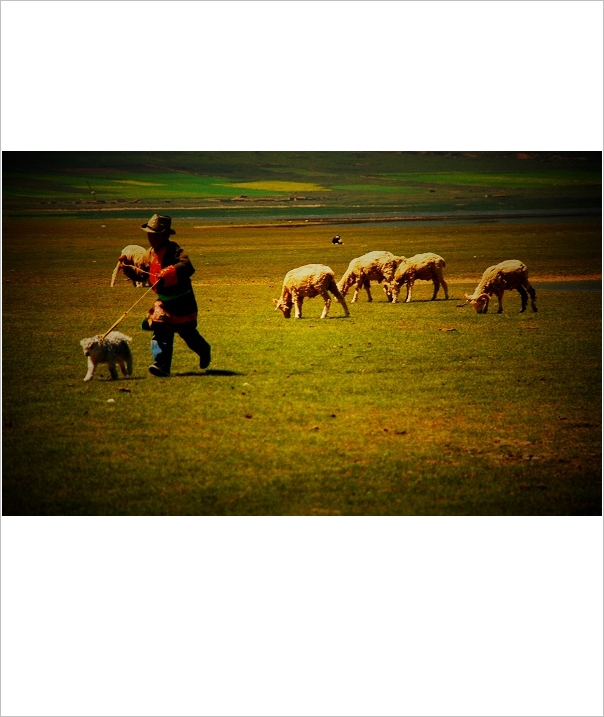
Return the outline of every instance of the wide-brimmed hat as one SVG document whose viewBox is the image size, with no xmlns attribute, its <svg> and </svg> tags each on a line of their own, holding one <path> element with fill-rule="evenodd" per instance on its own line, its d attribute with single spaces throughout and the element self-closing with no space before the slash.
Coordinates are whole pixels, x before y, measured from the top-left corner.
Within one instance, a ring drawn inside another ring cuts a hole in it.
<svg viewBox="0 0 604 717">
<path fill-rule="evenodd" d="M 149 233 L 168 233 L 171 235 L 176 234 L 175 230 L 171 229 L 171 217 L 163 215 L 154 214 L 149 221 L 141 226 L 143 230 Z"/>
</svg>

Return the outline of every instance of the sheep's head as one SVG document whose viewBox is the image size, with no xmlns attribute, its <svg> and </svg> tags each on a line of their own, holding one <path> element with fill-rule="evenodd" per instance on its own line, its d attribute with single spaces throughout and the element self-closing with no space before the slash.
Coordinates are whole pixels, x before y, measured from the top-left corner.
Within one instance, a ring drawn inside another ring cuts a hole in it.
<svg viewBox="0 0 604 717">
<path fill-rule="evenodd" d="M 389 288 L 392 293 L 398 295 L 402 287 L 405 282 L 405 278 L 397 273 L 391 282 L 389 282 Z"/>
<path fill-rule="evenodd" d="M 285 318 L 288 319 L 291 317 L 292 303 L 287 303 L 280 299 L 273 299 L 275 306 L 275 310 L 281 310 Z"/>
<path fill-rule="evenodd" d="M 465 294 L 465 298 L 475 309 L 478 314 L 487 313 L 490 299 L 490 295 L 483 293 L 476 297 L 476 296 Z"/>
<path fill-rule="evenodd" d="M 131 266 L 134 264 L 134 260 L 130 257 L 126 255 L 121 255 L 118 260 L 121 266 Z"/>
<path fill-rule="evenodd" d="M 94 336 L 96 337 L 81 339 L 80 343 L 83 349 L 85 356 L 89 356 L 91 352 L 92 347 L 96 344 L 98 340 L 98 336 Z"/>
<path fill-rule="evenodd" d="M 382 266 L 382 270 L 384 277 L 389 283 L 393 281 L 398 268 L 400 264 L 405 259 L 402 257 L 395 257 L 395 258 L 387 262 Z"/>
<path fill-rule="evenodd" d="M 400 286 L 407 281 L 411 268 L 405 258 L 402 258 L 395 273 L 394 281 Z"/>
</svg>

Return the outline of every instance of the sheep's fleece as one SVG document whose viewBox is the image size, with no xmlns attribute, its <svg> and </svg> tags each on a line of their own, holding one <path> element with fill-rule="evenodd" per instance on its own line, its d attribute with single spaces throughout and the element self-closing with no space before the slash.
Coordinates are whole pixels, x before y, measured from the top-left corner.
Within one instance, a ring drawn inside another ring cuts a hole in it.
<svg viewBox="0 0 604 717">
<path fill-rule="evenodd" d="M 351 287 L 355 286 L 352 303 L 357 301 L 359 292 L 363 287 L 366 291 L 369 302 L 373 301 L 370 290 L 370 281 L 384 282 L 383 288 L 389 301 L 393 300 L 390 285 L 394 277 L 397 268 L 404 257 L 396 256 L 387 251 L 373 251 L 351 260 L 346 271 L 338 283 L 338 287 L 344 297 Z"/>
<path fill-rule="evenodd" d="M 333 270 L 327 266 L 319 264 L 310 264 L 289 271 L 285 276 L 280 299 L 274 299 L 275 308 L 282 311 L 285 318 L 290 318 L 292 305 L 295 307 L 295 318 L 302 318 L 302 306 L 304 298 L 312 298 L 320 294 L 325 303 L 321 318 L 325 318 L 328 314 L 331 303 L 328 291 L 332 293 L 336 299 L 342 306 L 346 316 L 349 316 L 349 311 L 345 301 L 337 286 Z"/>
<path fill-rule="evenodd" d="M 104 339 L 101 334 L 88 338 L 82 339 L 80 343 L 88 360 L 88 371 L 83 381 L 92 381 L 96 366 L 107 363 L 112 380 L 118 379 L 117 365 L 119 365 L 123 375 L 132 375 L 133 367 L 133 359 L 129 344 L 132 338 L 118 331 L 112 331 Z"/>
</svg>

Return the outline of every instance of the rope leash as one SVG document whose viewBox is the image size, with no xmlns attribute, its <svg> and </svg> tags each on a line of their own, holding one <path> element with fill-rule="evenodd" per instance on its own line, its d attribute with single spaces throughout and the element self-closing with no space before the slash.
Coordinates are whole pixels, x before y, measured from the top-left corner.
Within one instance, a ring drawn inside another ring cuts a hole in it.
<svg viewBox="0 0 604 717">
<path fill-rule="evenodd" d="M 132 267 L 136 269 L 136 271 L 144 274 L 151 275 L 151 272 L 149 271 L 143 270 L 142 268 L 136 267 Z M 125 266 L 133 266 L 131 265 L 122 265 Z"/>
<path fill-rule="evenodd" d="M 108 334 L 123 321 L 131 310 L 151 291 L 155 288 L 161 279 L 157 279 L 159 280 L 149 288 L 129 309 L 123 313 L 121 317 L 100 337 L 102 342 Z"/>
<path fill-rule="evenodd" d="M 137 273 L 142 273 L 150 276 L 151 272 L 135 266 L 130 264 L 120 264 L 121 269 L 125 268 L 123 267 L 136 269 Z"/>
</svg>

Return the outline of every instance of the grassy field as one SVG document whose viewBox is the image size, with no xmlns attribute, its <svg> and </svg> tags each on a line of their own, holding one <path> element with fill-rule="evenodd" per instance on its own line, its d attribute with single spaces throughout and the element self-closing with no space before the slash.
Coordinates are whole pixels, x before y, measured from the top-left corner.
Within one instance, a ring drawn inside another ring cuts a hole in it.
<svg viewBox="0 0 604 717">
<path fill-rule="evenodd" d="M 214 348 L 211 369 L 199 371 L 195 357 L 177 338 L 171 379 L 149 376 L 149 335 L 138 328 L 151 299 L 147 296 L 118 328 L 133 337 L 134 375 L 112 382 L 105 367 L 85 385 L 86 362 L 78 340 L 104 331 L 143 294 L 122 279 L 112 290 L 108 281 L 122 246 L 146 241 L 138 219 L 86 218 L 4 218 L 3 228 L 3 514 L 408 514 L 601 514 L 601 292 L 552 290 L 545 282 L 601 278 L 601 221 L 447 225 L 351 225 L 336 227 L 346 244 L 332 247 L 333 228 L 208 226 L 193 220 L 177 221 L 175 239 L 188 249 L 197 271 L 193 278 L 200 309 L 200 330 Z M 286 270 L 309 262 L 329 264 L 339 278 L 352 258 L 377 248 L 407 255 L 433 250 L 446 258 L 451 300 L 430 302 L 431 286 L 419 281 L 411 304 L 390 305 L 376 286 L 372 305 L 362 296 L 346 320 L 335 301 L 328 319 L 320 321 L 321 299 L 305 301 L 303 321 L 286 320 L 272 308 Z M 519 295 L 506 293 L 503 314 L 477 315 L 461 301 L 488 265 L 516 257 L 528 264 L 540 312 L 520 314 Z"/>
</svg>

